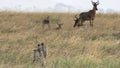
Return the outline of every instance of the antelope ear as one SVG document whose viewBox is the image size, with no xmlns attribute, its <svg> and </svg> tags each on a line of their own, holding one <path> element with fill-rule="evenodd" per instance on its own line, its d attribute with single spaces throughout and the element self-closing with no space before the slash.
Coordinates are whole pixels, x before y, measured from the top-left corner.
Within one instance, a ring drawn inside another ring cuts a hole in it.
<svg viewBox="0 0 120 68">
<path fill-rule="evenodd" d="M 93 5 L 96 3 L 94 2 L 91 0 L 91 1 Z"/>
</svg>

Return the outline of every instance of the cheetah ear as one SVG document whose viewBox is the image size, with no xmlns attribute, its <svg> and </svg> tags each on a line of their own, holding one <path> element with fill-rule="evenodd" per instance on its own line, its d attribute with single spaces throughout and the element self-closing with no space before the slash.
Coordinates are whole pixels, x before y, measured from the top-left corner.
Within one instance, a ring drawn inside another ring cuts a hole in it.
<svg viewBox="0 0 120 68">
<path fill-rule="evenodd" d="M 44 43 L 41 43 L 41 45 L 44 45 Z"/>
<path fill-rule="evenodd" d="M 37 45 L 40 46 L 40 44 Z"/>
</svg>

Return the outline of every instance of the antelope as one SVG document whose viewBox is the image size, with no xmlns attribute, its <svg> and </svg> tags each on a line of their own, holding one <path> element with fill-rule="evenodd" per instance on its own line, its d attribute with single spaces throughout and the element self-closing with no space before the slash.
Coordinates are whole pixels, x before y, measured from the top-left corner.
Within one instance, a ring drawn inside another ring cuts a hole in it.
<svg viewBox="0 0 120 68">
<path fill-rule="evenodd" d="M 43 20 L 42 24 L 44 24 L 42 25 L 43 27 L 44 30 L 44 25 L 49 25 L 48 26 L 50 29 L 50 17 L 48 15 L 47 18 Z"/>
<path fill-rule="evenodd" d="M 93 27 L 93 23 L 95 16 L 97 9 L 98 11 L 97 6 L 99 5 L 99 1 L 95 2 L 91 1 L 93 6 L 93 9 L 88 11 L 89 12 L 82 12 L 79 16 L 79 20 L 77 17 L 78 21 L 77 23 L 76 21 L 73 27 L 79 26 L 77 27 L 82 26 L 83 26 L 83 23 L 88 20 L 89 22 L 90 20 L 90 26 Z"/>
</svg>

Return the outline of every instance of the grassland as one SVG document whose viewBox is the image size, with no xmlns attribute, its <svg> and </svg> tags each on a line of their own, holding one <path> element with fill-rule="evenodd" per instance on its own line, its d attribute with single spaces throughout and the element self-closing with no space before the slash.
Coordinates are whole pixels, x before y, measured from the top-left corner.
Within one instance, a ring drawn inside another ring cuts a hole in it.
<svg viewBox="0 0 120 68">
<path fill-rule="evenodd" d="M 73 28 L 74 20 L 75 13 L 41 13 L 35 12 L 35 13 L 12 12 L 0 12 L 0 68 L 42 68 L 39 62 L 35 64 L 32 64 L 33 56 L 33 49 L 35 49 L 38 43 L 44 42 L 48 49 L 48 56 L 46 60 L 47 64 L 46 65 L 47 68 L 120 68 L 120 14 L 97 14 L 95 20 L 93 29 L 89 26 L 89 22 L 84 22 L 85 26 L 83 27 L 77 28 Z M 47 28 L 47 25 L 43 31 L 42 27 L 41 22 L 43 18 L 44 18 L 49 15 L 50 15 L 51 19 L 51 29 Z M 63 23 L 63 29 L 59 30 L 55 30 L 56 26 L 57 28 L 56 22 Z"/>
</svg>

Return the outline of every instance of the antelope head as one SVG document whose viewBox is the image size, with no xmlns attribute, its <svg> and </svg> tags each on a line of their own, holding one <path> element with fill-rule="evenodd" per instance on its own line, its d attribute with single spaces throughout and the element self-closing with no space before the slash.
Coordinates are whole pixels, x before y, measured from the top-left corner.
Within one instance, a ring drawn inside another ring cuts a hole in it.
<svg viewBox="0 0 120 68">
<path fill-rule="evenodd" d="M 79 22 L 79 19 L 76 14 L 74 21 L 75 21 L 73 28 L 74 27 L 76 27 Z"/>
<path fill-rule="evenodd" d="M 97 7 L 98 4 L 99 6 L 99 0 L 96 2 L 91 1 L 93 6 L 93 9 L 98 10 Z"/>
<path fill-rule="evenodd" d="M 78 20 L 79 19 L 76 14 L 74 21 Z"/>
</svg>

